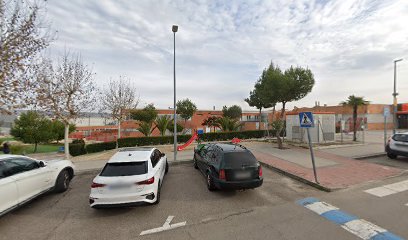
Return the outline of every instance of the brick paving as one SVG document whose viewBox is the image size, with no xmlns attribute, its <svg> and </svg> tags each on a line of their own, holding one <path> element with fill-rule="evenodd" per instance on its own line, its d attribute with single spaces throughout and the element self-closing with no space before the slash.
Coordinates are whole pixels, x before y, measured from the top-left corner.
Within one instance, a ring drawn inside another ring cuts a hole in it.
<svg viewBox="0 0 408 240">
<path fill-rule="evenodd" d="M 336 162 L 336 165 L 317 167 L 317 174 L 320 185 L 331 190 L 346 188 L 350 186 L 370 181 L 380 180 L 402 174 L 404 170 L 361 161 L 321 151 L 315 151 L 315 155 L 320 158 Z M 274 156 L 272 151 L 268 153 L 257 150 L 251 149 L 257 159 L 264 163 L 284 171 L 302 178 L 311 182 L 315 182 L 313 173 L 313 169 L 304 167 L 298 164 L 285 160 L 280 153 L 281 158 Z M 305 161 L 311 161 L 310 153 L 308 149 L 290 148 L 292 149 L 278 150 L 279 151 L 284 151 L 289 155 L 296 151 L 298 156 L 299 152 L 303 153 Z"/>
</svg>

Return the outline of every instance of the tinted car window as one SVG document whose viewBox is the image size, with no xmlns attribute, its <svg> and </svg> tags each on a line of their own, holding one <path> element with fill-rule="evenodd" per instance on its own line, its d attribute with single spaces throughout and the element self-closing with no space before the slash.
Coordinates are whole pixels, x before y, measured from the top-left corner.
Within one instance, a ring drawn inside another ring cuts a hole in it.
<svg viewBox="0 0 408 240">
<path fill-rule="evenodd" d="M 408 142 L 408 135 L 404 134 L 397 134 L 393 136 L 393 138 L 395 141 Z"/>
<path fill-rule="evenodd" d="M 28 171 L 39 168 L 39 166 L 38 162 L 29 159 L 19 158 L 14 158 L 16 159 L 12 159 L 4 160 L 3 162 L 5 166 L 6 169 L 4 173 L 5 175 L 9 176 L 23 172 Z"/>
<path fill-rule="evenodd" d="M 4 163 L 2 162 L 4 161 L 0 161 L 0 179 L 8 176 L 6 175 L 7 169 Z"/>
<path fill-rule="evenodd" d="M 252 166 L 257 165 L 257 161 L 255 157 L 252 153 L 248 152 L 230 152 L 224 154 L 223 162 L 223 166 L 226 168 L 240 168 L 243 166 Z"/>
<path fill-rule="evenodd" d="M 155 167 L 159 161 L 161 157 L 160 155 L 161 155 L 160 151 L 159 150 L 155 150 L 152 154 L 151 159 L 153 168 L 154 167 Z"/>
<path fill-rule="evenodd" d="M 148 170 L 147 166 L 147 161 L 144 161 L 140 162 L 127 162 L 111 163 L 107 163 L 103 169 L 100 175 L 101 176 L 129 176 L 146 174 Z"/>
</svg>

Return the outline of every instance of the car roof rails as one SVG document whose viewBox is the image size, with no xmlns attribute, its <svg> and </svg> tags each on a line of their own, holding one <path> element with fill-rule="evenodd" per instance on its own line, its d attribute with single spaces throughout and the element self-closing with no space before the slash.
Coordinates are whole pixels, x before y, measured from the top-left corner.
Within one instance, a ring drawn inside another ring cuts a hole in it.
<svg viewBox="0 0 408 240">
<path fill-rule="evenodd" d="M 222 151 L 223 151 L 223 148 L 220 146 L 214 143 L 209 144 L 215 147 L 215 149 Z"/>
</svg>

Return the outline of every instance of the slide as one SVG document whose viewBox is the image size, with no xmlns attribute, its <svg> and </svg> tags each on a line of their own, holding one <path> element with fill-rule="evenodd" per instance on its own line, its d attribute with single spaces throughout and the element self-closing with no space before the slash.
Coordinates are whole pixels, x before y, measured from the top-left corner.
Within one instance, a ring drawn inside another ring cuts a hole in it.
<svg viewBox="0 0 408 240">
<path fill-rule="evenodd" d="M 191 144 L 192 142 L 198 138 L 198 134 L 196 132 L 186 143 L 182 145 L 177 147 L 177 150 L 180 151 L 184 150 L 184 148 L 185 148 Z"/>
</svg>

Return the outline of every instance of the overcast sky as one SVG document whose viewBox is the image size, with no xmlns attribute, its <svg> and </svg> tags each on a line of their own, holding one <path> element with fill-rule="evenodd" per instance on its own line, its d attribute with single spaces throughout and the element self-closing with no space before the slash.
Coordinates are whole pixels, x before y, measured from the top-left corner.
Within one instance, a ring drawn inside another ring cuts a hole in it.
<svg viewBox="0 0 408 240">
<path fill-rule="evenodd" d="M 111 78 L 116 79 L 121 75 L 129 77 L 139 92 L 142 104 L 153 103 L 159 108 L 167 108 L 173 106 L 173 34 L 170 27 L 174 24 L 179 25 L 176 42 L 177 99 L 190 98 L 201 109 L 211 109 L 214 105 L 218 110 L 224 105 L 238 104 L 245 110 L 252 109 L 244 101 L 264 68 L 272 61 L 284 69 L 293 64 L 310 68 L 314 74 L 316 83 L 311 93 L 302 100 L 289 104 L 289 108 L 314 105 L 315 100 L 323 104 L 336 105 L 352 94 L 363 96 L 373 103 L 392 103 L 393 79 L 393 60 L 402 57 L 406 60 L 398 63 L 398 89 L 400 102 L 408 102 L 408 0 L 374 0 L 360 1 L 356 0 L 278 1 L 273 0 L 257 1 L 164 1 L 142 0 L 135 1 L 81 0 L 48 0 L 47 15 L 54 29 L 58 30 L 57 38 L 49 50 L 53 56 L 61 55 L 65 49 L 80 52 L 86 64 L 92 65 L 98 86 L 103 87 Z"/>
</svg>

